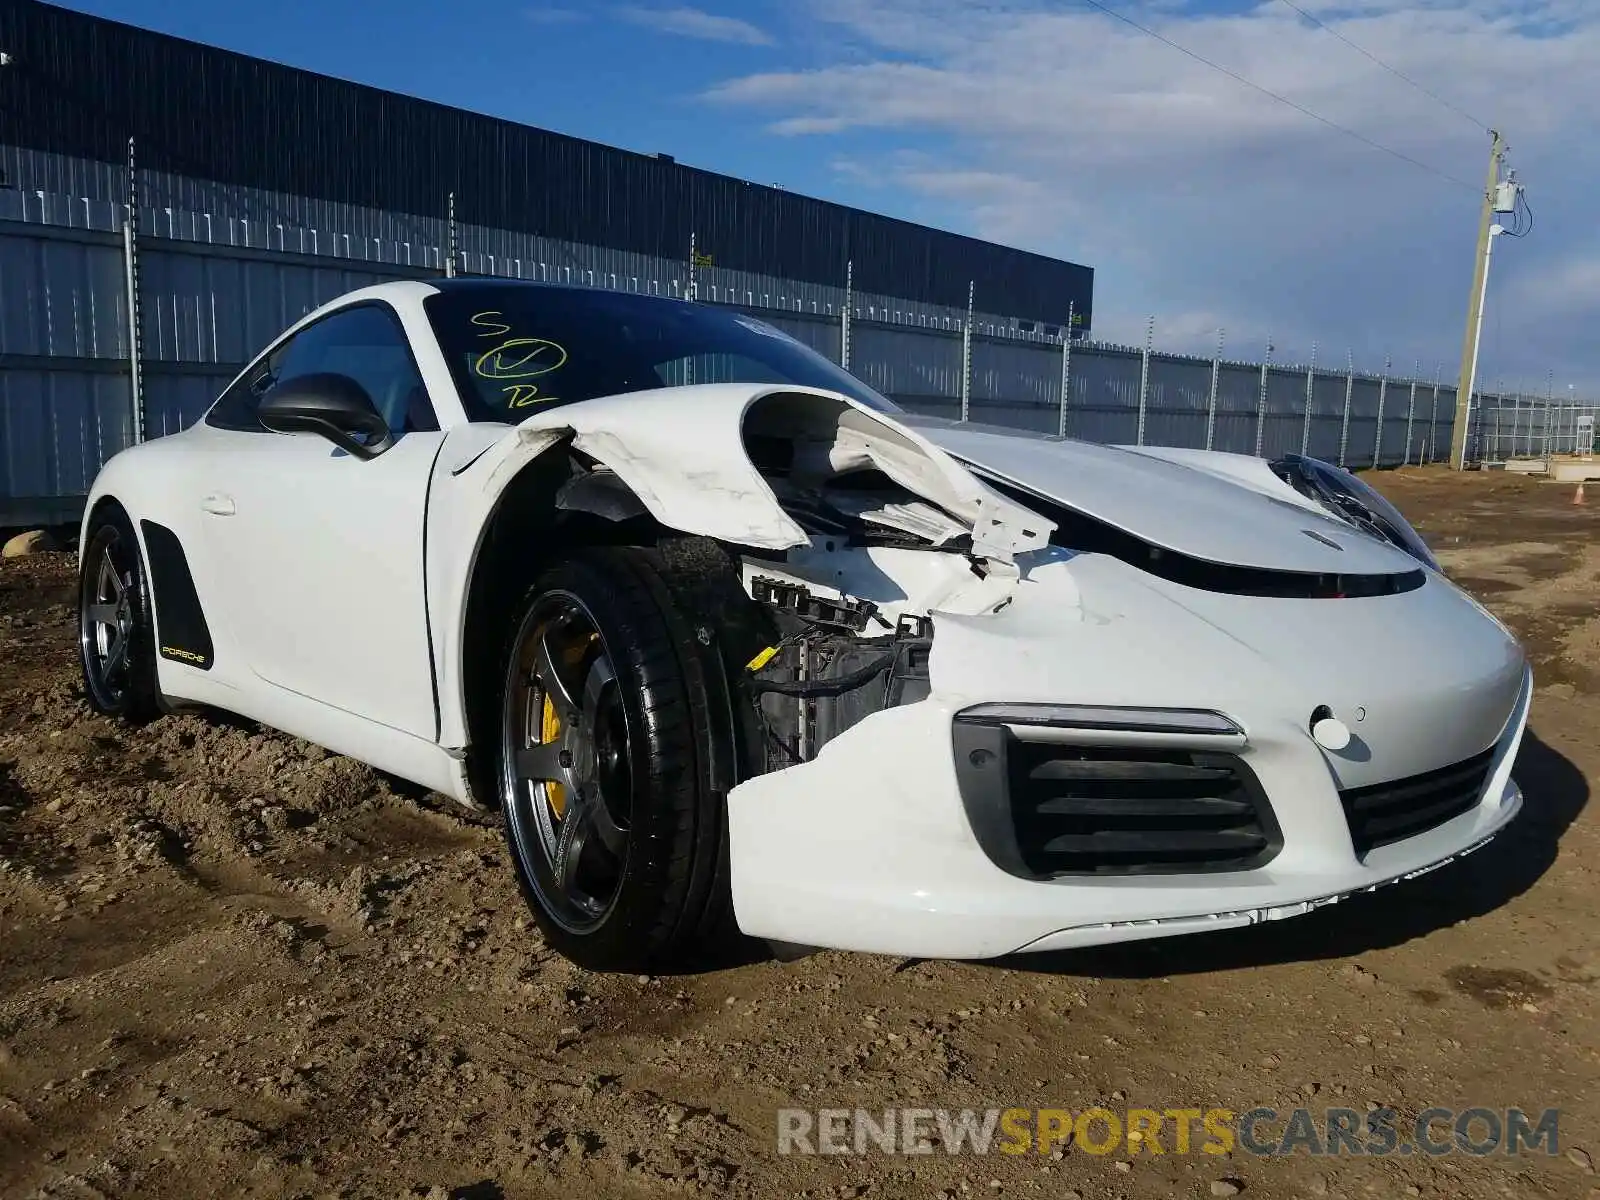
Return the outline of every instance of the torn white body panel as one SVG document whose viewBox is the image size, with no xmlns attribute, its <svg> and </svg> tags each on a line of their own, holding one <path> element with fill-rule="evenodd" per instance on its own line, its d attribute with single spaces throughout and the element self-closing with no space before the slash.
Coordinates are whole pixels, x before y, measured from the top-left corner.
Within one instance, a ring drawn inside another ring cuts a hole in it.
<svg viewBox="0 0 1600 1200">
<path fill-rule="evenodd" d="M 488 470 L 486 489 L 569 432 L 574 448 L 602 462 L 635 492 L 656 519 L 670 528 L 743 545 L 779 549 L 804 543 L 806 534 L 784 510 L 745 447 L 748 436 L 784 440 L 794 446 L 794 477 L 819 482 L 855 470 L 874 468 L 918 496 L 964 522 L 987 553 L 1005 562 L 1016 553 L 1046 545 L 1052 525 L 987 488 L 936 446 L 887 417 L 836 393 L 769 385 L 729 384 L 676 388 L 669 404 L 650 393 L 606 397 L 554 409 L 527 419 Z"/>
</svg>

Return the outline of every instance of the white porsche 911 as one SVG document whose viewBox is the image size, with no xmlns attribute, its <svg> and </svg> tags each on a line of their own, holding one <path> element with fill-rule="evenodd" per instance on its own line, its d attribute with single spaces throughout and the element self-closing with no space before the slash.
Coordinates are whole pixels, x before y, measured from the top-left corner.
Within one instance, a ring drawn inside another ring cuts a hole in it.
<svg viewBox="0 0 1600 1200">
<path fill-rule="evenodd" d="M 138 722 L 185 704 L 234 711 L 470 804 L 500 807 L 516 876 L 549 943 L 593 969 L 650 970 L 738 932 L 774 944 L 970 959 L 1223 928 L 1285 917 L 1428 870 L 1481 845 L 1516 815 L 1523 798 L 1511 776 L 1533 686 L 1525 654 L 1506 628 L 1447 580 L 1405 519 L 1356 477 L 1313 459 L 1108 447 L 911 415 L 784 333 L 733 310 L 660 298 L 504 281 L 389 282 L 348 294 L 301 319 L 250 364 L 193 427 L 116 454 L 94 482 L 81 528 L 81 649 L 87 694 L 97 710 Z"/>
</svg>

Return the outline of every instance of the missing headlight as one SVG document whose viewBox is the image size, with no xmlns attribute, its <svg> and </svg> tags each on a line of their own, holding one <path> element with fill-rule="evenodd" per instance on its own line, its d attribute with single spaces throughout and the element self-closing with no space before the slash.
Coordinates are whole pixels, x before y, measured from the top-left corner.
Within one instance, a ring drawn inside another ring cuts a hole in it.
<svg viewBox="0 0 1600 1200">
<path fill-rule="evenodd" d="M 1441 568 L 1427 545 L 1395 507 L 1374 489 L 1350 472 L 1319 459 L 1291 453 L 1270 462 L 1269 466 L 1277 476 L 1332 515 L 1361 530 L 1404 551 L 1422 563 L 1436 570 Z"/>
</svg>

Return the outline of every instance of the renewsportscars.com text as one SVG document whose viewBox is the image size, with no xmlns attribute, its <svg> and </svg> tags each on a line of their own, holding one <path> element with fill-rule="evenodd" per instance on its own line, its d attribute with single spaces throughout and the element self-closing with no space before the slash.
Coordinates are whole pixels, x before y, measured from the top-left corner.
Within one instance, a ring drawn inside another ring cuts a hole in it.
<svg viewBox="0 0 1600 1200">
<path fill-rule="evenodd" d="M 777 1111 L 777 1149 L 780 1154 L 864 1155 L 869 1154 L 1033 1154 L 1224 1155 L 1237 1150 L 1254 1155 L 1379 1156 L 1409 1155 L 1559 1153 L 1559 1109 L 1545 1109 L 1533 1118 L 1520 1109 L 1430 1107 L 1409 1118 L 1388 1107 L 1365 1112 L 1349 1108 L 1279 1110 L 1264 1106 L 1242 1112 L 1226 1108 L 1129 1108 L 1118 1113 L 1102 1107 L 958 1109 L 906 1107 L 879 1110 L 785 1108 Z"/>
</svg>

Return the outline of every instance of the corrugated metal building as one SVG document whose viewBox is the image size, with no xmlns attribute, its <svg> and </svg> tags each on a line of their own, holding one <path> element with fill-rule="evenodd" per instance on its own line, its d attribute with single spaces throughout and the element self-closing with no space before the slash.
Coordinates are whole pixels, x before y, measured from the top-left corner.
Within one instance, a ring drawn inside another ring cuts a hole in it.
<svg viewBox="0 0 1600 1200">
<path fill-rule="evenodd" d="M 1355 467 L 1437 459 L 1448 445 L 1455 393 L 1439 383 L 1322 369 L 1191 357 L 1089 342 L 1092 271 L 621 151 L 367 89 L 25 0 L 0 0 L 0 49 L 15 59 L 0 68 L 0 526 L 72 520 L 104 459 L 132 442 L 175 432 L 195 420 L 250 356 L 286 324 L 347 290 L 384 279 L 439 277 L 452 262 L 458 272 L 574 284 L 738 306 L 785 330 L 913 410 L 1106 442 L 1193 446 L 1260 455 L 1296 449 Z M 591 190 L 557 191 L 546 206 L 528 202 L 541 173 L 561 167 Z M 449 189 L 457 189 L 457 220 L 447 221 Z M 1070 304 L 1079 337 L 1062 336 Z M 317 153 L 299 153 L 297 128 Z M 384 127 L 383 155 L 371 140 Z"/>
<path fill-rule="evenodd" d="M 136 139 L 141 166 L 190 178 L 324 201 L 443 219 L 453 191 L 457 218 L 466 223 L 676 260 L 688 257 L 691 239 L 715 267 L 839 287 L 851 262 L 857 290 L 963 309 L 972 283 L 984 311 L 1059 325 L 1071 305 L 1085 334 L 1092 324 L 1091 268 L 924 227 L 677 163 L 332 78 L 29 0 L 0 0 L 0 46 L 15 60 L 0 75 L 0 144 L 105 162 L 123 161 L 129 136 Z"/>
</svg>

